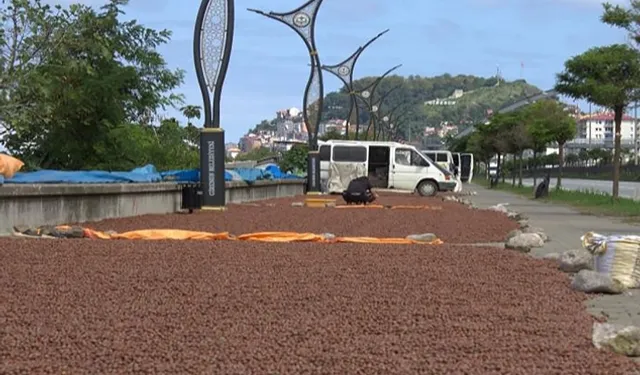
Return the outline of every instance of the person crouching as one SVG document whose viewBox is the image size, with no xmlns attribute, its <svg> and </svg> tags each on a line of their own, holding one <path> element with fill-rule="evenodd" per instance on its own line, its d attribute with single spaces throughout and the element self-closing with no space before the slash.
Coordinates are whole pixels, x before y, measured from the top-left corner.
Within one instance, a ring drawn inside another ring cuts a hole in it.
<svg viewBox="0 0 640 375">
<path fill-rule="evenodd" d="M 353 204 L 361 204 L 366 205 L 366 204 L 374 202 L 377 196 L 372 190 L 372 186 L 369 180 L 366 176 L 362 176 L 352 180 L 349 184 L 347 188 L 342 194 L 345 201 L 348 205 Z"/>
</svg>

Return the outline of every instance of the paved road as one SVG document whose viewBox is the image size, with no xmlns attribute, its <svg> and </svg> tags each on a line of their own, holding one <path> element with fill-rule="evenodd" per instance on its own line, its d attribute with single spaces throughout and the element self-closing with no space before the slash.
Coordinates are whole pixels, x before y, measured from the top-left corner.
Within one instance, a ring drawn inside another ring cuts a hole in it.
<svg viewBox="0 0 640 375">
<path fill-rule="evenodd" d="M 596 190 L 611 194 L 612 188 L 612 182 L 604 180 L 567 179 L 563 178 L 562 183 L 563 187 L 570 190 Z M 621 197 L 630 198 L 640 200 L 640 182 L 620 182 L 619 189 L 619 193 Z M 533 179 L 524 179 L 523 183 L 529 186 L 533 186 Z M 551 186 L 554 187 L 556 182 L 556 178 L 551 178 Z"/>
</svg>

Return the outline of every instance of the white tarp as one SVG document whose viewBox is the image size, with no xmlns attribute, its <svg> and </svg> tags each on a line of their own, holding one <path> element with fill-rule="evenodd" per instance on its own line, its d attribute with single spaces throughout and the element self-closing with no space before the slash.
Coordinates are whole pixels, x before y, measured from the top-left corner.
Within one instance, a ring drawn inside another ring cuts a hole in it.
<svg viewBox="0 0 640 375">
<path fill-rule="evenodd" d="M 329 164 L 328 193 L 341 193 L 346 190 L 350 181 L 358 177 L 367 176 L 367 169 L 363 164 L 349 163 L 338 163 L 332 162 Z"/>
</svg>

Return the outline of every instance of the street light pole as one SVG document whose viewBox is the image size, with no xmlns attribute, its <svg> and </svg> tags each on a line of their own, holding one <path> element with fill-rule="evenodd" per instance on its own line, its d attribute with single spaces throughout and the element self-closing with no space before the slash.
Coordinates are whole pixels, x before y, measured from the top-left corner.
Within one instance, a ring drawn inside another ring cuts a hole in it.
<svg viewBox="0 0 640 375">
<path fill-rule="evenodd" d="M 383 138 L 387 136 L 386 138 L 391 138 L 392 136 L 391 131 L 392 129 L 390 127 L 392 119 L 395 119 L 395 115 L 396 111 L 400 109 L 406 103 L 399 103 L 394 107 L 383 115 L 383 123 L 386 127 L 380 128 L 385 132 L 380 132 L 382 133 L 386 132 L 388 134 L 383 134 Z"/>
<path fill-rule="evenodd" d="M 229 63 L 232 49 L 234 29 L 234 0 L 202 0 L 197 14 L 194 31 L 193 50 L 196 75 L 203 99 L 204 126 L 200 134 L 200 177 L 202 189 L 202 209 L 223 209 L 226 203 L 225 196 L 225 149 L 224 132 L 220 125 L 220 102 L 222 89 Z"/>
<path fill-rule="evenodd" d="M 343 82 L 349 95 L 350 101 L 350 106 L 349 113 L 345 129 L 346 136 L 349 137 L 349 130 L 351 124 L 355 123 L 356 127 L 355 138 L 358 139 L 359 121 L 359 112 L 353 87 L 353 78 L 355 66 L 359 58 L 366 48 L 390 30 L 387 29 L 368 41 L 366 44 L 358 48 L 353 54 L 343 61 L 334 65 L 323 65 L 322 69 L 331 73 Z"/>
<path fill-rule="evenodd" d="M 384 102 L 389 96 L 392 93 L 401 87 L 404 84 L 399 84 L 388 91 L 381 96 L 372 106 L 371 111 L 370 122 L 373 126 L 373 136 L 374 140 L 378 140 L 378 136 L 381 131 L 379 120 L 379 114 L 381 109 Z"/>
<path fill-rule="evenodd" d="M 354 95 L 359 98 L 365 103 L 366 107 L 369 112 L 369 124 L 366 130 L 367 138 L 370 131 L 373 124 L 373 118 L 374 114 L 377 110 L 377 108 L 374 108 L 374 103 L 373 103 L 375 92 L 378 87 L 380 83 L 383 79 L 394 71 L 402 66 L 402 63 L 390 69 L 376 79 L 368 86 L 360 90 L 354 90 Z"/>
<path fill-rule="evenodd" d="M 322 69 L 315 41 L 315 23 L 319 9 L 324 0 L 310 0 L 292 11 L 284 13 L 271 12 L 267 13 L 254 9 L 247 10 L 278 21 L 288 26 L 298 34 L 303 40 L 310 56 L 311 70 L 305 90 L 303 102 L 303 118 L 307 128 L 309 149 L 307 164 L 307 191 L 311 194 L 317 194 L 321 193 L 320 176 L 320 161 L 318 147 L 318 132 L 322 115 L 324 94 Z"/>
</svg>

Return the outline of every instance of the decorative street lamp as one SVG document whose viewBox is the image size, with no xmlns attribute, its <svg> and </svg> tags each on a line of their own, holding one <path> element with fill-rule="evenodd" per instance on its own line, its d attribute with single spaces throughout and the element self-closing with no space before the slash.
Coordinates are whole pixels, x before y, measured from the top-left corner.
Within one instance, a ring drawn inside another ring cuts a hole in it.
<svg viewBox="0 0 640 375">
<path fill-rule="evenodd" d="M 353 77 L 355 66 L 359 58 L 366 48 L 390 30 L 388 28 L 370 40 L 364 45 L 360 47 L 349 57 L 343 61 L 335 65 L 322 65 L 322 69 L 333 74 L 343 82 L 346 88 L 350 98 L 350 106 L 348 119 L 346 125 L 345 132 L 348 138 L 350 125 L 355 122 L 356 128 L 355 138 L 357 139 L 359 126 L 359 113 L 355 95 L 353 88 Z"/>
<path fill-rule="evenodd" d="M 231 54 L 234 30 L 234 0 L 202 0 L 195 23 L 193 49 L 196 74 L 203 98 L 204 125 L 200 135 L 200 176 L 202 188 L 202 209 L 223 209 L 226 203 L 225 196 L 225 147 L 224 132 L 220 125 L 220 103 L 222 88 L 226 75 Z"/>
<path fill-rule="evenodd" d="M 373 136 L 374 140 L 378 140 L 378 136 L 381 130 L 380 125 L 378 121 L 380 113 L 380 109 L 381 109 L 384 102 L 387 97 L 396 90 L 403 86 L 403 84 L 399 84 L 388 91 L 381 96 L 373 105 L 371 109 L 371 113 L 369 121 L 371 126 L 373 126 Z"/>
<path fill-rule="evenodd" d="M 382 117 L 383 125 L 380 129 L 380 133 L 383 138 L 392 138 L 391 130 L 392 130 L 391 126 L 392 119 L 394 119 L 397 117 L 395 115 L 398 110 L 402 108 L 405 104 L 404 102 L 401 102 L 391 109 L 391 110 L 384 112 L 384 116 Z M 385 139 L 388 140 L 390 139 Z"/>
<path fill-rule="evenodd" d="M 293 29 L 303 40 L 308 50 L 311 62 L 311 70 L 305 90 L 303 102 L 303 119 L 307 128 L 309 148 L 307 171 L 308 176 L 307 187 L 308 192 L 314 194 L 320 193 L 321 189 L 320 182 L 320 161 L 318 147 L 318 132 L 323 110 L 323 80 L 320 60 L 315 43 L 315 23 L 318 12 L 323 0 L 310 0 L 294 10 L 286 13 L 266 12 L 253 9 L 247 10 L 281 22 Z"/>
<path fill-rule="evenodd" d="M 365 104 L 370 116 L 369 124 L 366 131 L 367 137 L 373 123 L 372 114 L 377 112 L 378 107 L 374 104 L 374 100 L 375 92 L 380 83 L 383 79 L 394 71 L 402 66 L 402 63 L 392 68 L 387 71 L 382 75 L 377 78 L 368 86 L 360 90 L 354 90 L 353 93 L 356 97 L 360 98 Z M 358 139 L 357 136 L 359 128 L 359 121 L 356 128 L 356 139 Z"/>
</svg>

